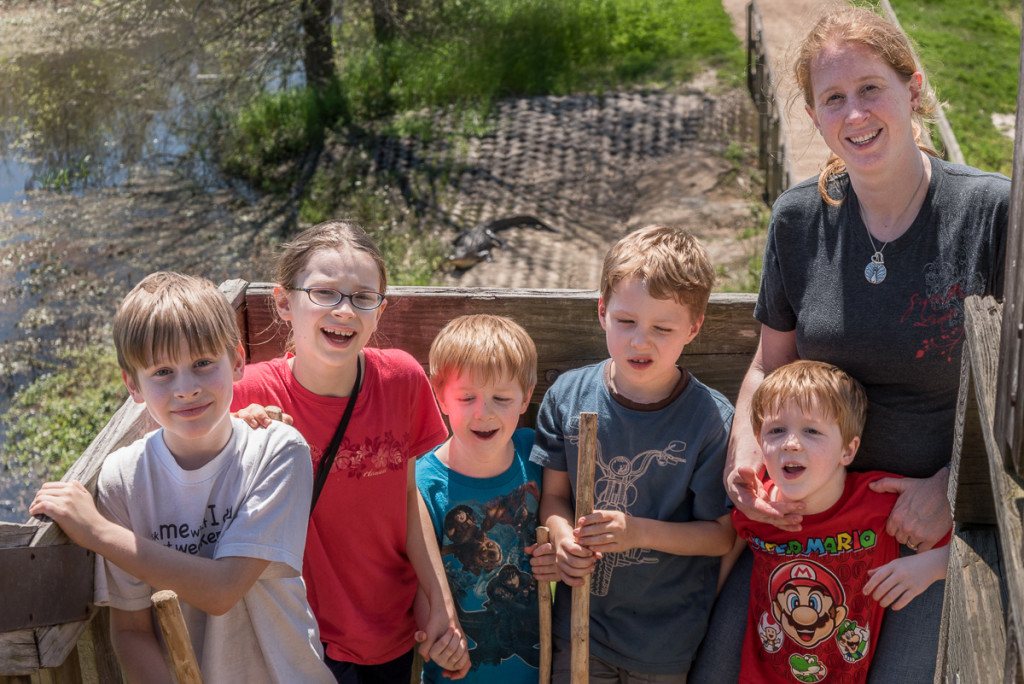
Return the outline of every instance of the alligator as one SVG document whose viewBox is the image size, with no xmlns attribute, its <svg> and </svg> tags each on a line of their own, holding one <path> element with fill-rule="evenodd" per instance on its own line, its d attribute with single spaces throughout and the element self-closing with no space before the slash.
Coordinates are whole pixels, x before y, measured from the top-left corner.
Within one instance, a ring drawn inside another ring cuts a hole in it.
<svg viewBox="0 0 1024 684">
<path fill-rule="evenodd" d="M 532 227 L 552 232 L 558 232 L 532 215 L 517 215 L 510 217 L 492 220 L 460 232 L 452 242 L 453 249 L 447 258 L 448 263 L 456 269 L 465 270 L 482 261 L 493 261 L 491 249 L 504 247 L 505 243 L 495 234 L 499 231 L 518 226 Z"/>
</svg>

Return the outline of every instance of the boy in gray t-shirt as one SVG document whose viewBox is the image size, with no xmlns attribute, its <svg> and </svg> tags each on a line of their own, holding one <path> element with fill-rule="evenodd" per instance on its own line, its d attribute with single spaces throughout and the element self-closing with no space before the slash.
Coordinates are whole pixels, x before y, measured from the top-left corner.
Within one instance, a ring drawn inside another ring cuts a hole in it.
<svg viewBox="0 0 1024 684">
<path fill-rule="evenodd" d="M 154 590 L 171 589 L 177 593 L 204 682 L 291 683 L 295 682 L 329 684 L 335 680 L 323 662 L 318 627 L 307 600 L 301 569 L 312 485 L 308 446 L 296 430 L 277 421 L 267 430 L 254 431 L 229 415 L 233 381 L 240 379 L 245 358 L 233 311 L 225 297 L 206 279 L 159 271 L 146 277 L 124 299 L 114 319 L 114 339 L 123 378 L 134 401 L 142 403 L 161 428 L 110 455 L 104 462 L 97 486 L 97 502 L 79 482 L 45 483 L 30 507 L 30 513 L 51 516 L 75 543 L 98 553 L 97 604 L 110 606 L 111 636 L 118 659 L 129 681 L 173 682 L 153 624 L 150 597 Z"/>
<path fill-rule="evenodd" d="M 544 466 L 540 519 L 549 527 L 560 580 L 576 587 L 592 572 L 590 612 L 590 676 L 657 675 L 657 682 L 685 682 L 691 659 L 704 633 L 715 593 L 720 557 L 730 550 L 735 536 L 730 522 L 722 476 L 733 407 L 721 394 L 702 384 L 677 362 L 684 348 L 699 332 L 715 275 L 699 242 L 683 230 L 652 226 L 627 235 L 611 249 L 605 260 L 598 311 L 610 356 L 609 360 L 563 374 L 546 393 L 540 410 L 531 460 Z M 573 509 L 581 411 L 598 413 L 598 436 L 594 512 L 577 520 Z M 553 682 L 568 682 L 570 674 L 569 635 L 570 591 L 557 591 L 553 624 L 555 638 Z"/>
</svg>

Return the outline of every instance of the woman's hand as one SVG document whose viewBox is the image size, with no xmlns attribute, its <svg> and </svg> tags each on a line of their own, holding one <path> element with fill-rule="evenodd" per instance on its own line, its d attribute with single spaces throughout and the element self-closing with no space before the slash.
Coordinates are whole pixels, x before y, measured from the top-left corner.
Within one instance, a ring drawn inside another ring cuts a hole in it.
<svg viewBox="0 0 1024 684">
<path fill-rule="evenodd" d="M 781 529 L 793 532 L 800 531 L 803 517 L 798 513 L 805 508 L 804 502 L 779 502 L 771 501 L 759 475 L 753 468 L 741 466 L 728 475 L 726 489 L 729 496 L 738 509 L 751 519 L 760 522 L 771 524 Z"/>
<path fill-rule="evenodd" d="M 778 331 L 762 325 L 758 348 L 745 375 L 737 398 L 735 415 L 730 436 L 724 480 L 727 493 L 737 508 L 752 520 L 773 525 L 784 530 L 795 532 L 801 529 L 802 517 L 799 513 L 805 508 L 804 503 L 772 502 L 760 479 L 764 472 L 763 453 L 750 421 L 751 400 L 766 375 L 777 368 L 799 358 L 795 331 Z"/>
<path fill-rule="evenodd" d="M 952 527 L 951 510 L 947 496 L 949 469 L 944 467 L 930 478 L 882 478 L 869 484 L 871 490 L 882 493 L 895 493 L 899 495 L 887 522 L 886 530 L 901 543 L 916 551 L 925 551 L 934 547 Z"/>
</svg>

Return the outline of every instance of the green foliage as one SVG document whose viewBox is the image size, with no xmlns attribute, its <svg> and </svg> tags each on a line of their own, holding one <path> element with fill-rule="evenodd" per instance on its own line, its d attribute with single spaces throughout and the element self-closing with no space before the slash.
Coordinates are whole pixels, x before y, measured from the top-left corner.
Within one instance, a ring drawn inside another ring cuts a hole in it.
<svg viewBox="0 0 1024 684">
<path fill-rule="evenodd" d="M 322 92 L 307 88 L 286 90 L 263 95 L 237 113 L 225 117 L 219 148 L 223 170 L 265 189 L 282 190 L 289 179 L 288 164 L 323 142 L 325 130 L 355 121 L 363 124 L 397 114 L 394 133 L 429 137 L 435 133 L 422 110 L 458 103 L 483 121 L 491 101 L 506 96 L 598 92 L 628 85 L 654 85 L 687 80 L 705 66 L 717 67 L 731 86 L 739 83 L 743 73 L 743 54 L 731 29 L 731 20 L 718 0 L 544 0 L 456 0 L 440 3 L 422 2 L 412 9 L 393 39 L 380 43 L 374 36 L 367 5 L 346 6 L 346 21 L 341 23 L 337 43 L 343 47 L 341 79 Z"/>
<path fill-rule="evenodd" d="M 687 80 L 704 67 L 716 67 L 729 85 L 738 85 L 744 72 L 743 55 L 721 0 L 448 0 L 434 3 L 425 0 L 401 4 L 409 8 L 387 40 L 375 35 L 368 2 L 345 5 L 345 20 L 335 30 L 341 54 L 341 79 L 324 94 L 305 88 L 264 95 L 223 124 L 220 156 L 223 170 L 267 190 L 286 190 L 307 151 L 331 141 L 331 155 L 305 188 L 299 219 L 311 223 L 342 215 L 359 220 L 381 246 L 395 284 L 430 284 L 443 260 L 443 250 L 436 237 L 416 228 L 418 214 L 437 204 L 438 195 L 447 191 L 449 176 L 472 138 L 487 134 L 489 105 L 501 97 L 596 92 L 631 86 L 656 86 Z M 375 168 L 370 159 L 375 146 L 414 137 L 427 141 L 441 135 L 451 138 L 447 158 L 424 160 L 422 167 L 406 172 Z M 453 116 L 437 116 L 447 109 Z"/>
<path fill-rule="evenodd" d="M 356 117 L 372 119 L 394 112 L 458 102 L 488 102 L 503 97 L 595 91 L 627 85 L 687 80 L 707 64 L 722 69 L 730 79 L 742 74 L 742 54 L 720 1 L 696 0 L 683 3 L 672 0 L 475 0 L 422 4 L 407 18 L 407 28 L 386 44 L 377 43 L 361 21 L 347 22 L 342 29 L 344 86 Z"/>
<path fill-rule="evenodd" d="M 991 118 L 992 113 L 1012 114 L 1016 111 L 1021 9 L 1020 0 L 927 0 L 891 0 L 904 31 L 913 38 L 931 84 L 940 99 L 947 103 L 946 113 L 967 163 L 985 170 L 998 171 L 1010 175 L 1012 168 L 1013 140 L 996 130 Z"/>
<path fill-rule="evenodd" d="M 429 196 L 442 192 L 447 182 L 447 174 L 443 168 L 433 173 L 428 171 L 414 172 L 408 177 L 398 177 L 390 173 L 371 174 L 370 155 L 362 148 L 355 145 L 343 148 L 344 154 L 333 166 L 319 170 L 312 182 L 309 196 L 301 206 L 300 219 L 311 224 L 339 216 L 352 217 L 361 223 L 380 249 L 387 265 L 390 283 L 396 285 L 431 285 L 444 258 L 442 245 L 435 235 L 414 229 L 415 215 L 413 206 L 426 204 Z"/>
<path fill-rule="evenodd" d="M 109 418 L 126 399 L 127 392 L 121 380 L 114 352 L 108 345 L 96 345 L 79 350 L 65 352 L 52 372 L 19 390 L 15 395 L 4 419 L 7 429 L 7 440 L 3 456 L 4 466 L 17 472 L 36 467 L 44 479 L 58 479 L 94 439 Z"/>
<path fill-rule="evenodd" d="M 326 131 L 345 119 L 346 109 L 345 99 L 338 82 L 322 90 L 307 88 L 265 93 L 230 117 L 221 127 L 220 162 L 225 173 L 245 180 L 258 187 L 268 190 L 282 190 L 290 182 L 293 164 L 309 150 L 318 150 L 323 143 Z"/>
</svg>

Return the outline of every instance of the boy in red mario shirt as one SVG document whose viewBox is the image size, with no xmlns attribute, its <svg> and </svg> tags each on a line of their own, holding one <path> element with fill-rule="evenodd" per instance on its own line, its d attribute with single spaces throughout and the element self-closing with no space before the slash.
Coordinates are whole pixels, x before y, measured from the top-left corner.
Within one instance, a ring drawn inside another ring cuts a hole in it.
<svg viewBox="0 0 1024 684">
<path fill-rule="evenodd" d="M 884 530 L 897 495 L 876 493 L 867 484 L 890 474 L 881 472 L 846 473 L 858 448 L 867 408 L 863 387 L 840 369 L 820 362 L 798 361 L 777 369 L 761 383 L 751 402 L 751 421 L 763 452 L 768 479 L 764 486 L 774 501 L 802 502 L 806 505 L 801 531 L 792 532 L 752 520 L 736 509 L 732 514 L 735 528 L 754 553 L 750 608 L 741 664 L 740 682 L 754 684 L 773 682 L 865 682 L 874 644 L 886 606 L 899 610 L 946 573 L 948 545 L 900 558 L 898 541 Z"/>
</svg>

